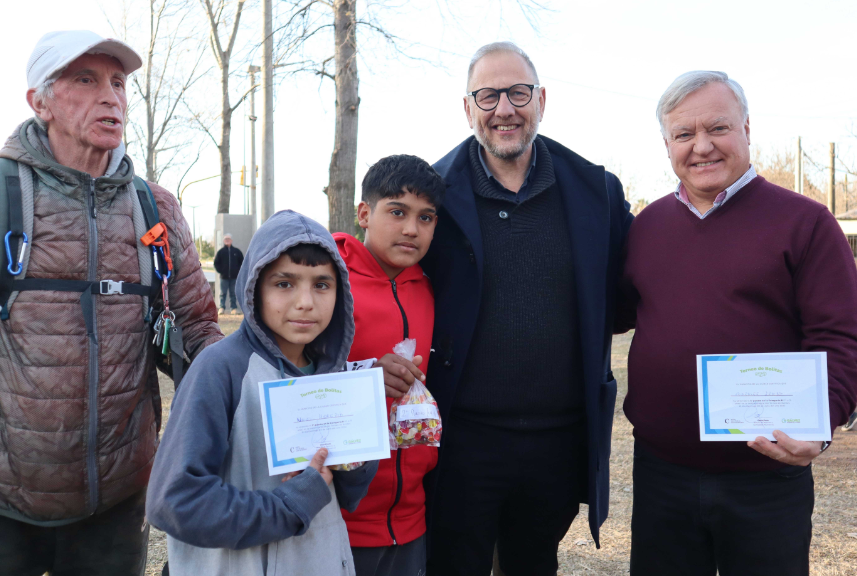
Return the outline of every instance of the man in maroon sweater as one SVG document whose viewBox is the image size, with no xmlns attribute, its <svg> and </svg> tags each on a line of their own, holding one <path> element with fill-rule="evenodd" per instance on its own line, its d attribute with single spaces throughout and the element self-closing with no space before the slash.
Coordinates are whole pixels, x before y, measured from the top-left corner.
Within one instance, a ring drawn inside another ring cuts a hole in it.
<svg viewBox="0 0 857 576">
<path fill-rule="evenodd" d="M 700 442 L 698 420 L 696 355 L 812 351 L 827 352 L 831 426 L 843 425 L 857 402 L 857 270 L 851 250 L 833 215 L 819 203 L 772 184 L 756 174 L 749 161 L 749 119 L 746 99 L 740 86 L 721 72 L 689 72 L 677 78 L 660 99 L 657 110 L 667 151 L 680 184 L 675 192 L 649 205 L 634 221 L 629 232 L 617 330 L 636 328 L 628 363 L 629 391 L 623 408 L 634 426 L 635 442 L 631 576 L 708 575 L 807 575 L 814 498 L 811 462 L 826 446 L 821 442 L 798 441 L 777 430 L 775 444 L 762 437 L 750 442 Z"/>
</svg>

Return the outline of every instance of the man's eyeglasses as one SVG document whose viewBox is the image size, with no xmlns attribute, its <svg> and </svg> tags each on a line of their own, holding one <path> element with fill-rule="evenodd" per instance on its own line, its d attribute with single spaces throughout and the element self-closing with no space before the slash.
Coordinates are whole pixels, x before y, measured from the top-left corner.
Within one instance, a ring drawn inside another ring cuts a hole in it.
<svg viewBox="0 0 857 576">
<path fill-rule="evenodd" d="M 511 104 L 516 107 L 522 107 L 527 105 L 531 101 L 534 89 L 539 88 L 539 85 L 517 84 L 509 88 L 503 89 L 484 88 L 471 92 L 467 93 L 467 96 L 473 96 L 476 104 L 479 108 L 485 111 L 490 111 L 496 108 L 499 103 L 501 94 L 506 93 Z"/>
</svg>

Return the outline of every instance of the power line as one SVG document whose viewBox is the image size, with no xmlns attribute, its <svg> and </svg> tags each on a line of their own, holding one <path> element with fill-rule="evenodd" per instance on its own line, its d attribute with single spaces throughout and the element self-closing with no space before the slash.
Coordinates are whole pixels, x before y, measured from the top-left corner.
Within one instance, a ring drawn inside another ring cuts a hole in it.
<svg viewBox="0 0 857 576">
<path fill-rule="evenodd" d="M 821 165 L 815 161 L 804 151 L 802 156 L 807 160 L 814 166 L 816 170 L 822 171 L 830 169 L 828 165 Z M 836 172 L 848 174 L 853 176 L 857 176 L 856 174 L 846 169 L 834 168 Z M 844 163 L 837 155 L 836 160 L 837 160 L 844 165 Z"/>
</svg>

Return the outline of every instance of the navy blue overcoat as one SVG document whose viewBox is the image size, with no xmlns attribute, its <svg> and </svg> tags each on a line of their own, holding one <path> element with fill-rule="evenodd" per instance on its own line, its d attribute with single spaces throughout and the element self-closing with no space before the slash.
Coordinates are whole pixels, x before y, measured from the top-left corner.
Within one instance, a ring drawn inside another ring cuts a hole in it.
<svg viewBox="0 0 857 576">
<path fill-rule="evenodd" d="M 550 153 L 568 221 L 578 304 L 577 317 L 581 339 L 588 437 L 588 482 L 587 499 L 591 532 L 599 548 L 599 528 L 608 515 L 610 446 L 617 385 L 611 370 L 611 347 L 615 297 L 623 243 L 633 217 L 617 177 L 554 141 L 540 135 Z M 482 287 L 483 259 L 482 237 L 471 182 L 468 153 L 472 135 L 434 165 L 448 186 L 432 244 L 421 265 L 433 284 L 436 310 L 432 352 L 428 366 L 429 386 L 438 403 L 442 418 L 448 417 L 477 321 Z M 438 470 L 443 466 L 442 446 Z M 509 305 L 527 305 L 523 302 Z"/>
</svg>

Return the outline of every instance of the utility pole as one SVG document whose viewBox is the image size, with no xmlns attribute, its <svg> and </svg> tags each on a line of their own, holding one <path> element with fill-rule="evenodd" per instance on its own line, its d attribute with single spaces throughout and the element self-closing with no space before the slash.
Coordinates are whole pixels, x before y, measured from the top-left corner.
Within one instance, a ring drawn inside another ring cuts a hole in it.
<svg viewBox="0 0 857 576">
<path fill-rule="evenodd" d="M 251 155 L 250 178 L 250 213 L 252 217 L 252 230 L 255 234 L 257 227 L 257 207 L 256 184 L 256 169 L 257 165 L 256 156 L 256 150 L 255 123 L 257 119 L 255 112 L 255 97 L 256 75 L 261 70 L 259 66 L 249 65 L 249 71 L 251 84 L 250 101 L 250 113 L 249 120 L 251 124 Z"/>
<path fill-rule="evenodd" d="M 803 157 L 801 141 L 801 137 L 798 135 L 797 142 L 797 151 L 795 161 L 795 191 L 803 196 Z"/>
<path fill-rule="evenodd" d="M 263 59 L 262 70 L 263 128 L 261 174 L 262 182 L 261 187 L 262 203 L 261 217 L 262 223 L 274 214 L 274 163 L 273 104 L 273 73 L 272 0 L 263 0 Z"/>
<path fill-rule="evenodd" d="M 835 216 L 836 214 L 835 182 L 835 143 L 831 142 L 830 145 L 830 156 L 829 179 L 829 183 L 828 206 L 831 213 Z"/>
</svg>

